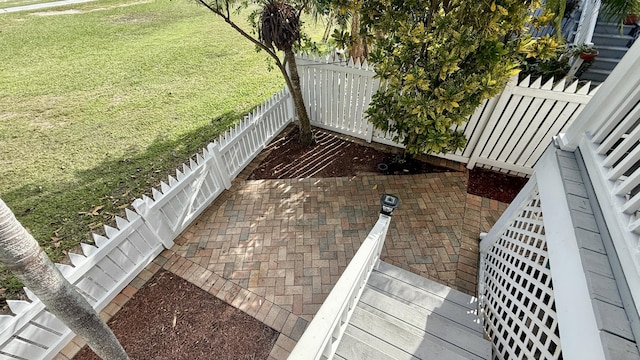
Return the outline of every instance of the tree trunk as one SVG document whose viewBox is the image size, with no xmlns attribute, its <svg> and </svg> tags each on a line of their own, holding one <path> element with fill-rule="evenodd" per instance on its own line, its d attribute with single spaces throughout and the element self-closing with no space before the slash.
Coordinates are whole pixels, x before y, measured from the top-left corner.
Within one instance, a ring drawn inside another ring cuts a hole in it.
<svg viewBox="0 0 640 360">
<path fill-rule="evenodd" d="M 310 122 L 301 91 L 300 80 L 293 50 L 290 48 L 284 51 L 285 55 L 285 61 L 288 67 L 289 72 L 290 82 L 287 82 L 291 93 L 298 116 L 300 132 L 300 143 L 306 146 L 313 144 L 313 135 L 312 135 Z"/>
<path fill-rule="evenodd" d="M 364 39 L 360 34 L 360 27 L 361 29 L 360 20 L 360 12 L 354 12 L 351 18 L 351 32 L 352 42 L 349 56 L 350 55 L 354 60 L 359 59 L 363 62 L 368 55 L 368 49 Z"/>
<path fill-rule="evenodd" d="M 40 299 L 47 309 L 67 325 L 73 332 L 82 337 L 98 356 L 104 359 L 115 360 L 124 360 L 129 358 L 113 333 L 101 319 L 89 303 L 76 290 L 74 286 L 67 281 L 42 250 L 36 241 L 17 220 L 5 203 L 0 198 L 0 261 L 17 277 Z"/>
<path fill-rule="evenodd" d="M 335 16 L 332 12 L 329 16 L 327 22 L 321 42 L 325 45 L 327 43 L 330 35 L 331 35 L 331 31 L 333 27 L 334 18 Z"/>
</svg>

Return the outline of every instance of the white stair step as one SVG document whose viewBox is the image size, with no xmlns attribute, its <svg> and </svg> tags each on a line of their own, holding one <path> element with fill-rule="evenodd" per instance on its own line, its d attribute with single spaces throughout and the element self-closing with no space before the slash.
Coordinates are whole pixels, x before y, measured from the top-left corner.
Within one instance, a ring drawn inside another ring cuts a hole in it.
<svg viewBox="0 0 640 360">
<path fill-rule="evenodd" d="M 463 327 L 447 318 L 436 313 L 428 312 L 406 303 L 400 299 L 396 299 L 379 292 L 372 288 L 367 286 L 363 292 L 362 296 L 358 305 L 364 309 L 381 317 L 393 317 L 422 332 L 428 333 L 454 346 L 466 349 L 468 351 L 477 355 L 481 358 L 485 358 L 491 355 L 491 346 L 489 342 L 483 338 L 481 334 Z"/>
<path fill-rule="evenodd" d="M 596 48 L 599 48 L 599 45 L 611 46 L 622 47 L 626 47 L 627 43 L 632 40 L 632 37 L 627 35 L 622 35 L 616 34 L 618 35 L 606 34 L 594 34 L 592 40 Z"/>
<path fill-rule="evenodd" d="M 422 311 L 435 313 L 447 318 L 451 321 L 471 331 L 482 334 L 483 330 L 476 315 L 472 313 L 477 309 L 463 306 L 450 300 L 443 292 L 436 293 L 401 282 L 388 277 L 386 275 L 374 272 L 368 281 L 368 285 L 380 292 L 384 293 L 393 298 L 400 299 L 406 303 L 410 303 L 417 308 L 422 308 Z"/>
<path fill-rule="evenodd" d="M 377 270 L 377 272 L 381 273 L 387 276 L 423 289 L 437 295 L 446 295 L 447 299 L 448 300 L 473 310 L 477 310 L 477 298 L 471 296 L 421 276 L 392 265 L 381 261 Z"/>
<path fill-rule="evenodd" d="M 389 359 L 404 360 L 420 360 L 411 354 L 388 343 L 378 338 L 355 327 L 348 327 L 341 340 L 340 345 L 336 352 L 337 357 L 349 360 L 356 360 L 360 359 L 367 360 Z"/>
<path fill-rule="evenodd" d="M 347 328 L 347 332 L 353 331 L 352 327 L 368 333 L 392 346 L 410 353 L 415 357 L 419 359 L 457 360 L 470 359 L 482 359 L 474 355 L 434 337 L 427 333 L 421 333 L 412 328 L 407 327 L 404 323 L 392 318 L 383 318 L 365 310 L 360 307 L 356 307 Z M 344 345 L 341 343 L 338 350 L 339 354 L 344 354 L 345 349 L 339 349 Z"/>
<path fill-rule="evenodd" d="M 597 50 L 601 53 L 597 56 L 602 57 L 604 57 L 617 59 L 621 59 L 626 53 L 629 49 L 625 47 L 621 46 L 620 46 L 598 45 Z"/>
</svg>

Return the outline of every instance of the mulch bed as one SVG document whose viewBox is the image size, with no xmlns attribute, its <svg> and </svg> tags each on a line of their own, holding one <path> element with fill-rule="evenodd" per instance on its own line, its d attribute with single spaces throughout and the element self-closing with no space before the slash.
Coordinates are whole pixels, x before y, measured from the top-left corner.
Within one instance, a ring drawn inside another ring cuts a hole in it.
<svg viewBox="0 0 640 360">
<path fill-rule="evenodd" d="M 316 177 L 346 177 L 367 174 L 412 174 L 441 172 L 453 170 L 437 166 L 415 159 L 408 159 L 399 162 L 400 157 L 398 152 L 385 152 L 350 141 L 344 138 L 322 130 L 314 130 L 316 144 L 309 147 L 302 146 L 298 141 L 299 135 L 298 129 L 294 128 L 287 135 L 276 140 L 270 144 L 266 150 L 271 152 L 250 176 L 250 179 L 278 179 Z M 469 170 L 468 193 L 504 202 L 509 204 L 529 179 L 480 168 Z M 380 164 L 385 164 L 388 169 L 382 170 Z"/>
<path fill-rule="evenodd" d="M 475 168 L 469 172 L 467 193 L 480 196 L 500 201 L 506 203 L 511 203 L 515 197 L 526 183 L 529 179 L 521 177 L 508 175 L 498 172 L 479 168 Z"/>
<path fill-rule="evenodd" d="M 250 359 L 267 359 L 279 333 L 250 316 L 218 299 L 214 296 L 170 272 L 161 270 L 140 289 L 108 323 L 109 327 L 113 330 L 132 360 L 163 359 L 205 360 L 214 359 L 227 360 Z M 101 360 L 91 349 L 86 346 L 73 358 L 77 360 Z"/>
<path fill-rule="evenodd" d="M 426 173 L 452 171 L 448 169 L 412 159 L 399 163 L 400 154 L 380 151 L 368 146 L 362 145 L 325 131 L 314 130 L 315 144 L 308 147 L 301 145 L 299 141 L 299 133 L 297 128 L 293 128 L 287 135 L 274 141 L 267 147 L 266 151 L 270 151 L 269 155 L 251 175 L 249 179 L 269 179 L 341 177 L 369 174 L 387 174 Z M 388 168 L 382 171 L 378 168 L 379 164 L 387 164 Z"/>
</svg>

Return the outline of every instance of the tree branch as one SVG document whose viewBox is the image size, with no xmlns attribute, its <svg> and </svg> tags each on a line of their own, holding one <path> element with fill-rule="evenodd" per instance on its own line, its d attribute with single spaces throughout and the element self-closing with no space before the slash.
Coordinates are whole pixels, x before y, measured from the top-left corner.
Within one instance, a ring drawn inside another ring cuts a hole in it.
<svg viewBox="0 0 640 360">
<path fill-rule="evenodd" d="M 227 4 L 226 9 L 227 13 L 226 17 L 220 10 L 209 5 L 206 1 L 202 0 L 196 0 L 201 4 L 217 15 L 223 18 L 230 26 L 244 37 L 269 54 L 276 62 L 279 67 L 283 65 L 278 56 L 272 49 L 258 40 L 253 37 L 241 28 L 231 20 L 228 6 L 228 2 L 224 2 Z"/>
<path fill-rule="evenodd" d="M 219 8 L 214 8 L 205 1 L 203 0 L 196 0 L 201 4 L 215 14 L 223 18 L 227 24 L 228 24 L 235 30 L 247 39 L 266 52 L 270 56 L 275 60 L 277 66 L 282 73 L 285 80 L 290 91 L 293 91 L 293 85 L 291 80 L 288 74 L 286 69 L 286 65 L 282 62 L 275 51 L 271 48 L 249 34 L 232 21 L 230 17 L 228 5 L 228 1 L 225 1 L 227 13 L 227 17 Z"/>
</svg>

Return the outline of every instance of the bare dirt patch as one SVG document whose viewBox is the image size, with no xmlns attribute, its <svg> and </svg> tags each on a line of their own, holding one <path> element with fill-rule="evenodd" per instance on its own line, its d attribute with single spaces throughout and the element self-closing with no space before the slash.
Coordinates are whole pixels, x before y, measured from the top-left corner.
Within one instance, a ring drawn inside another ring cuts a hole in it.
<svg viewBox="0 0 640 360">
<path fill-rule="evenodd" d="M 31 13 L 31 15 L 38 16 L 46 16 L 67 15 L 80 14 L 84 12 L 76 9 L 66 9 L 68 10 L 49 11 L 35 12 Z"/>
</svg>

